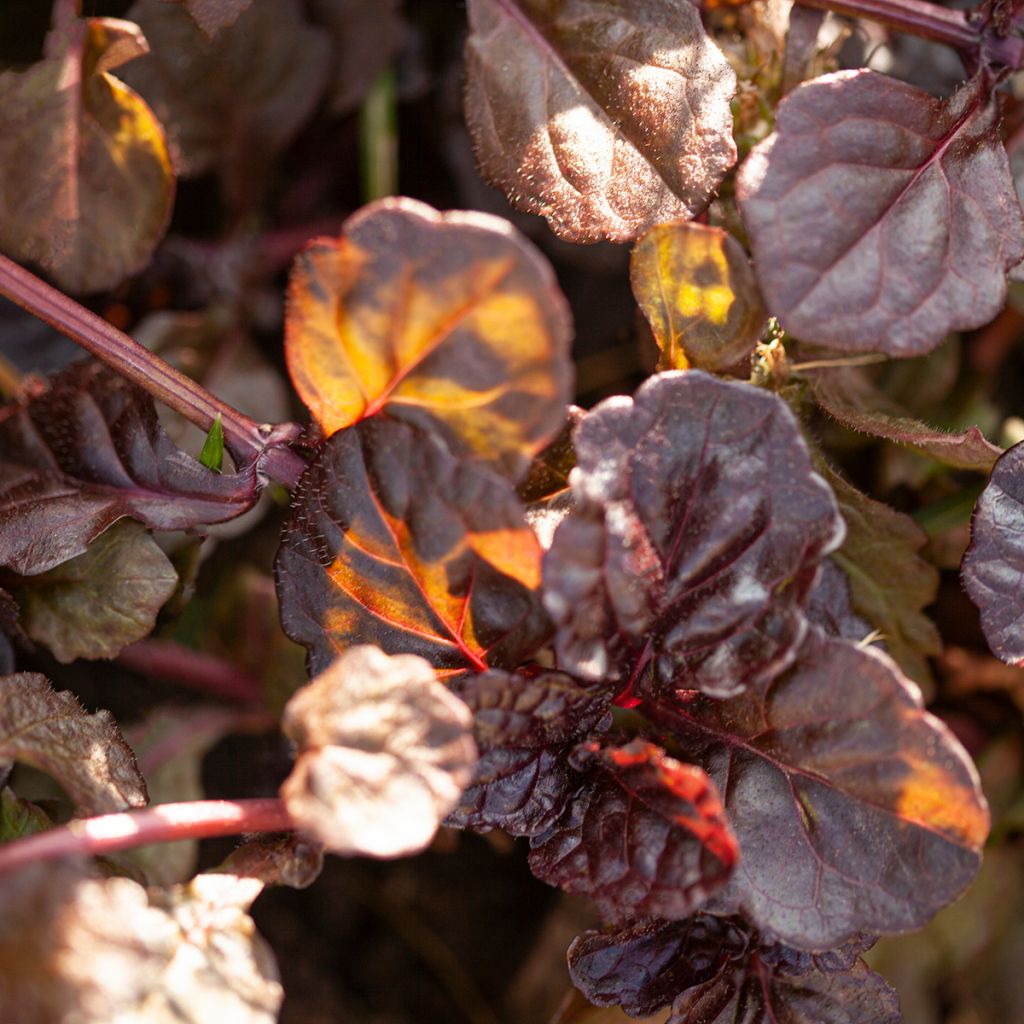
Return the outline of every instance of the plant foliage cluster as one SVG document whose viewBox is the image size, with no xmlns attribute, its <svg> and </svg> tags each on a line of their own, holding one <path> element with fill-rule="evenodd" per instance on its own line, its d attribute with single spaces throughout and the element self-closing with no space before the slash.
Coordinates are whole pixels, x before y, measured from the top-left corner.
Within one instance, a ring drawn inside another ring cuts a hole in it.
<svg viewBox="0 0 1024 1024">
<path fill-rule="evenodd" d="M 880 0 L 866 13 L 958 52 L 965 79 L 945 96 L 872 69 L 837 70 L 843 26 L 825 10 L 861 13 L 860 3 L 690 3 L 686 0 L 467 0 L 465 116 L 482 175 L 569 243 L 628 242 L 630 287 L 658 351 L 656 369 L 635 390 L 577 409 L 569 307 L 546 256 L 505 218 L 382 197 L 335 225 L 307 224 L 319 191 L 311 119 L 362 111 L 369 164 L 391 129 L 365 127 L 393 99 L 387 66 L 403 34 L 397 4 L 355 0 L 139 0 L 119 19 L 58 0 L 39 54 L 0 54 L 0 292 L 99 357 L 38 377 L 1 360 L 0 455 L 0 853 L 0 1003 L 18 1024 L 125 1020 L 274 1021 L 284 998 L 273 956 L 247 914 L 265 885 L 312 885 L 325 853 L 395 858 L 425 849 L 441 826 L 522 838 L 536 878 L 591 901 L 601 919 L 568 947 L 570 978 L 592 1004 L 681 1024 L 893 1024 L 901 1019 L 896 993 L 862 958 L 879 937 L 921 928 L 975 879 L 992 822 L 976 767 L 949 725 L 923 706 L 943 644 L 925 608 L 967 544 L 963 514 L 941 550 L 905 512 L 925 493 L 954 515 L 979 494 L 962 580 L 1006 673 L 1024 665 L 1024 447 L 997 447 L 971 422 L 922 422 L 954 392 L 951 333 L 976 331 L 1001 314 L 1024 255 L 1014 74 L 1024 62 L 1019 3 L 991 0 L 969 12 Z M 123 729 L 32 669 L 46 650 L 55 664 L 112 658 L 147 675 L 182 675 L 208 691 L 205 705 L 156 708 Z M 290 490 L 273 565 L 275 593 L 239 572 L 226 619 L 200 621 L 195 538 L 257 520 Z M 268 796 L 203 801 L 197 762 L 224 735 L 282 732 L 291 754 Z M 276 373 L 244 338 L 259 314 L 245 305 L 290 262 L 280 359 L 312 424 L 291 423 Z M 182 312 L 152 314 L 129 338 L 110 322 L 134 295 L 123 282 L 171 280 L 177 260 L 201 267 Z M 228 242 L 166 236 L 178 184 L 216 179 Z M 858 489 L 868 440 L 882 441 L 901 510 Z M 222 864 L 196 874 L 196 838 L 255 833 Z M 287 677 L 287 637 L 305 649 L 308 685 Z M 282 198 L 276 169 L 289 159 L 304 178 Z M 279 411 L 243 414 L 251 387 Z M 43 775 L 60 785 L 61 799 L 33 793 Z M 899 392 L 901 367 L 920 375 Z M 280 225 L 253 229 L 273 209 Z"/>
</svg>

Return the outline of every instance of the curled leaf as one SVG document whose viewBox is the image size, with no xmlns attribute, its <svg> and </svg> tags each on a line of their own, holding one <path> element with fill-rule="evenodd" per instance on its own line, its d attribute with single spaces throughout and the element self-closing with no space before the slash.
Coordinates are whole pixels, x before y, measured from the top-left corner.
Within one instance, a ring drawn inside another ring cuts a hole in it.
<svg viewBox="0 0 1024 1024">
<path fill-rule="evenodd" d="M 753 250 L 757 272 L 767 303 L 789 332 L 803 339 L 849 351 L 881 351 L 901 358 L 930 351 L 951 331 L 976 327 L 990 320 L 1001 309 L 1006 297 L 1006 271 L 1024 258 L 1024 221 L 998 128 L 999 102 L 975 80 L 949 100 L 939 100 L 914 87 L 870 70 L 824 75 L 795 89 L 778 106 L 775 133 L 756 148 L 737 175 L 737 197 Z"/>
<path fill-rule="evenodd" d="M 557 625 L 556 644 L 560 666 L 585 678 L 626 681 L 644 693 L 695 687 L 721 697 L 774 675 L 791 660 L 806 625 L 800 610 L 815 579 L 819 562 L 842 538 L 842 524 L 829 488 L 813 470 L 797 423 L 784 403 L 773 394 L 692 371 L 661 374 L 646 382 L 633 399 L 613 398 L 593 409 L 574 434 L 578 463 L 571 479 L 578 506 L 559 527 L 545 559 L 545 605 Z"/>
<path fill-rule="evenodd" d="M 323 671 L 338 653 L 355 643 L 372 642 L 391 654 L 420 654 L 445 675 L 491 667 L 513 667 L 546 639 L 550 628 L 539 597 L 541 547 L 524 520 L 522 507 L 509 482 L 476 464 L 457 461 L 436 437 L 389 418 L 373 419 L 331 436 L 299 483 L 275 567 L 285 632 L 308 649 L 311 672 Z"/>
<path fill-rule="evenodd" d="M 727 822 L 717 790 L 702 770 L 667 756 L 661 748 L 638 739 L 625 746 L 603 748 L 595 742 L 580 747 L 575 755 L 575 766 L 590 775 L 556 827 L 533 839 L 529 865 L 538 878 L 572 893 L 587 895 L 594 901 L 603 917 L 616 921 L 648 916 L 685 917 L 727 882 L 738 858 L 738 847 Z"/>
<path fill-rule="evenodd" d="M 44 676 L 31 672 L 0 677 L 0 759 L 16 760 L 33 766 L 51 775 L 65 789 L 80 816 L 112 813 L 147 804 L 146 786 L 131 752 L 108 711 L 87 713 L 71 693 L 54 691 Z"/>
<path fill-rule="evenodd" d="M 737 241 L 724 230 L 696 223 L 680 222 L 655 226 L 638 240 L 631 255 L 630 274 L 633 293 L 651 327 L 661 353 L 660 368 L 685 370 L 692 366 L 712 371 L 726 370 L 750 355 L 767 322 L 767 314 L 750 261 Z"/>
<path fill-rule="evenodd" d="M 477 455 L 516 479 L 560 427 L 571 389 L 570 318 L 549 264 L 506 221 L 483 213 L 440 213 L 409 198 L 375 202 L 347 221 L 340 238 L 315 240 L 298 256 L 290 279 L 285 358 L 296 390 L 327 434 L 379 413 L 438 431 L 456 452 Z"/>
<path fill-rule="evenodd" d="M 472 776 L 476 758 L 470 709 L 439 682 L 428 662 L 409 654 L 390 657 L 375 647 L 354 647 L 289 700 L 281 727 L 298 748 L 298 759 L 280 792 L 293 819 L 334 853 L 394 857 L 417 852 L 426 846 Z"/>
<path fill-rule="evenodd" d="M 682 0 L 469 0 L 470 35 L 466 47 L 467 81 L 465 111 L 482 171 L 520 209 L 545 216 L 556 233 L 574 242 L 629 241 L 657 223 L 700 213 L 736 159 L 730 104 L 737 82 L 728 61 L 704 31 L 697 8 Z"/>
<path fill-rule="evenodd" d="M 660 703 L 651 713 L 680 739 L 680 754 L 703 766 L 724 792 L 726 809 L 742 851 L 741 861 L 715 907 L 741 911 L 757 926 L 795 948 L 812 951 L 835 947 L 859 933 L 899 932 L 919 927 L 966 888 L 977 872 L 990 818 L 973 765 L 947 727 L 923 709 L 920 693 L 885 654 L 813 632 L 809 634 L 796 665 L 787 675 L 756 685 L 737 698 L 716 702 L 692 690 Z"/>
<path fill-rule="evenodd" d="M 88 292 L 111 288 L 147 264 L 167 225 L 174 193 L 174 181 L 162 128 L 142 98 L 109 72 L 148 51 L 146 40 L 135 24 L 110 18 L 76 19 L 75 4 L 62 1 L 54 5 L 54 24 L 46 43 L 46 59 L 22 71 L 0 71 L 0 221 L 0 249 L 16 258 L 40 263 L 67 291 Z"/>
<path fill-rule="evenodd" d="M 1024 602 L 1021 583 L 1024 578 L 1024 442 L 1011 448 L 997 462 L 990 479 L 976 505 L 972 520 L 971 542 L 962 562 L 962 578 L 965 589 L 980 611 L 982 627 L 990 647 L 998 657 L 1012 665 L 1024 665 Z"/>
</svg>

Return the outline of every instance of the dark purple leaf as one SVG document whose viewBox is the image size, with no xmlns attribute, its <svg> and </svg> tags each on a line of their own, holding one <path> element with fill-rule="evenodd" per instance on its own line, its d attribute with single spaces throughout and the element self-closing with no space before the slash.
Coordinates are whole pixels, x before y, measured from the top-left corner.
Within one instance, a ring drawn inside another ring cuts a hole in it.
<svg viewBox="0 0 1024 1024">
<path fill-rule="evenodd" d="M 632 399 L 613 397 L 586 416 L 574 437 L 579 465 L 571 478 L 578 507 L 559 528 L 545 560 L 545 603 L 557 626 L 556 647 L 561 667 L 584 678 L 638 682 L 641 694 L 692 687 L 722 697 L 774 675 L 791 661 L 806 624 L 800 610 L 815 579 L 819 562 L 842 538 L 842 523 L 829 488 L 813 470 L 797 422 L 783 401 L 769 392 L 692 371 L 662 374 L 649 380 Z M 640 675 L 651 662 L 653 679 Z"/>
<path fill-rule="evenodd" d="M 730 104 L 737 83 L 727 59 L 705 34 L 698 10 L 685 0 L 469 0 L 470 35 L 467 44 L 466 115 L 484 175 L 504 190 L 516 207 L 547 217 L 555 232 L 573 241 L 631 240 L 655 224 L 700 213 L 736 159 Z"/>
<path fill-rule="evenodd" d="M 1024 665 L 1024 442 L 1008 450 L 997 462 L 989 482 L 979 498 L 973 515 L 971 542 L 962 562 L 962 578 L 965 589 L 980 610 L 982 627 L 991 650 L 1002 660 L 1014 665 Z"/>
<path fill-rule="evenodd" d="M 535 677 L 497 671 L 457 679 L 452 688 L 474 711 L 474 735 L 481 755 L 473 779 L 446 823 L 483 832 L 498 827 L 513 835 L 534 836 L 556 823 L 580 783 L 580 776 L 569 767 L 568 756 L 574 744 L 605 724 L 611 695 L 606 688 L 586 686 L 561 673 L 543 673 Z"/>
<path fill-rule="evenodd" d="M 491 667 L 513 667 L 545 640 L 551 628 L 539 601 L 540 547 L 524 519 L 522 506 L 510 483 L 477 463 L 458 461 L 438 439 L 418 428 L 379 416 L 332 435 L 300 481 L 275 567 L 285 632 L 308 649 L 311 672 L 322 672 L 338 653 L 354 643 L 374 643 L 390 654 L 411 653 L 426 657 L 442 676 Z"/>
<path fill-rule="evenodd" d="M 820 575 L 809 596 L 805 612 L 808 621 L 822 629 L 828 636 L 841 637 L 857 642 L 864 640 L 872 631 L 872 627 L 855 612 L 851 601 L 850 586 L 845 573 L 830 558 L 822 563 Z"/>
<path fill-rule="evenodd" d="M 703 771 L 667 756 L 661 748 L 638 739 L 625 746 L 601 748 L 596 742 L 578 748 L 572 764 L 588 774 L 587 782 L 568 808 L 561 822 L 550 833 L 534 838 L 529 863 L 536 877 L 573 893 L 590 896 L 605 919 L 619 921 L 642 916 L 684 917 L 726 882 L 735 865 L 739 851 L 725 818 L 717 791 Z"/>
<path fill-rule="evenodd" d="M 999 133 L 997 96 L 986 96 L 977 83 L 969 84 L 948 101 L 872 71 L 859 70 L 823 76 L 795 89 L 777 108 L 776 132 L 755 149 L 737 176 L 737 194 L 767 304 L 788 331 L 803 339 L 849 351 L 880 351 L 903 357 L 930 351 L 952 330 L 972 328 L 987 322 L 1003 307 L 1006 291 L 1005 272 L 1024 257 L 1024 220 Z"/>
<path fill-rule="evenodd" d="M 977 871 L 990 819 L 973 764 L 947 728 L 923 709 L 920 693 L 885 654 L 810 632 L 792 672 L 727 701 L 712 700 L 695 691 L 681 691 L 674 700 L 645 706 L 645 711 L 678 737 L 680 755 L 705 768 L 724 794 L 726 807 L 743 853 L 738 867 L 714 909 L 742 912 L 761 929 L 800 949 L 823 950 L 840 944 L 859 933 L 897 932 L 919 927 L 966 888 Z"/>
<path fill-rule="evenodd" d="M 177 530 L 228 520 L 251 507 L 259 496 L 255 474 L 221 475 L 210 471 L 174 446 L 162 431 L 150 396 L 99 364 L 79 364 L 53 379 L 48 390 L 33 400 L 0 411 L 0 564 L 22 575 L 38 574 L 83 553 L 92 540 L 117 520 L 130 515 L 152 529 Z"/>
</svg>

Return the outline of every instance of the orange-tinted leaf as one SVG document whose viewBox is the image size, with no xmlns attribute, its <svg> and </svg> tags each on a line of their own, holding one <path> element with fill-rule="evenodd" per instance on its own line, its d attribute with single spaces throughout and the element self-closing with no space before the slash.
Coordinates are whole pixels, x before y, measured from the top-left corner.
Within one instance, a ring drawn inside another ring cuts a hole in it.
<svg viewBox="0 0 1024 1024">
<path fill-rule="evenodd" d="M 135 24 L 101 17 L 82 21 L 74 17 L 74 4 L 61 0 L 55 6 L 54 26 L 46 42 L 46 59 L 23 71 L 0 72 L 0 249 L 18 259 L 40 263 L 64 289 L 82 293 L 110 288 L 147 264 L 167 225 L 174 192 L 174 181 L 162 128 L 141 98 L 108 72 L 147 51 L 147 43 Z"/>
<path fill-rule="evenodd" d="M 472 733 L 473 715 L 468 706 L 441 684 L 427 661 L 411 655 L 388 656 L 375 647 L 364 645 L 352 648 L 292 698 L 285 709 L 282 728 L 298 747 L 298 758 L 290 776 L 281 787 L 281 795 L 296 823 L 336 853 L 394 857 L 418 852 L 427 845 L 473 775 L 477 755 Z"/>
<path fill-rule="evenodd" d="M 275 568 L 285 632 L 308 648 L 311 672 L 322 672 L 338 654 L 355 643 L 374 643 L 389 654 L 414 653 L 423 656 L 444 674 L 498 667 L 513 667 L 545 639 L 550 629 L 539 599 L 541 549 L 510 483 L 475 463 L 460 462 L 431 434 L 382 416 L 331 436 L 300 481 Z"/>
<path fill-rule="evenodd" d="M 456 451 L 473 453 L 517 477 L 559 428 L 571 390 L 570 317 L 549 265 L 506 221 L 485 214 L 456 212 L 443 214 L 410 199 L 376 202 L 348 220 L 339 240 L 316 240 L 297 258 L 290 283 L 285 352 L 293 384 L 327 434 L 379 412 L 439 431 Z"/>
<path fill-rule="evenodd" d="M 699 213 L 736 159 L 730 104 L 737 82 L 728 61 L 704 31 L 698 9 L 684 0 L 469 0 L 470 35 L 467 44 L 466 115 L 483 172 L 518 208 L 547 217 L 556 233 L 575 242 L 632 240 L 654 224 Z"/>
<path fill-rule="evenodd" d="M 682 222 L 660 225 L 647 232 L 634 246 L 630 268 L 633 292 L 654 333 L 661 352 L 660 369 L 686 369 L 692 366 L 709 370 L 724 370 L 750 355 L 766 323 L 767 315 L 754 273 L 740 244 L 724 230 L 695 223 Z"/>
</svg>

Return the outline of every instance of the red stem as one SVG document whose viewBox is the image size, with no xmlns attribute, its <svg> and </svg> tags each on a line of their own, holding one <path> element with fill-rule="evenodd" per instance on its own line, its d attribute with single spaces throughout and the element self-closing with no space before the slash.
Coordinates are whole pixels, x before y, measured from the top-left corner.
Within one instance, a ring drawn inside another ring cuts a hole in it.
<svg viewBox="0 0 1024 1024">
<path fill-rule="evenodd" d="M 981 32 L 968 21 L 965 11 L 945 8 L 919 0 L 797 0 L 801 5 L 850 17 L 857 17 L 882 23 L 900 31 L 946 44 L 959 50 L 973 50 L 981 44 Z"/>
<path fill-rule="evenodd" d="M 289 488 L 294 486 L 306 465 L 301 457 L 285 446 L 302 431 L 297 424 L 261 425 L 212 395 L 208 391 L 106 321 L 0 253 L 0 293 L 27 311 L 50 325 L 203 430 L 208 430 L 220 415 L 227 448 L 240 467 L 258 463 L 261 471 Z"/>
<path fill-rule="evenodd" d="M 161 842 L 258 832 L 291 831 L 294 825 L 281 800 L 273 798 L 225 801 L 213 800 L 161 805 L 145 809 L 76 820 L 69 824 L 0 845 L 0 874 L 42 861 L 70 856 L 105 855 L 120 850 Z"/>
</svg>

